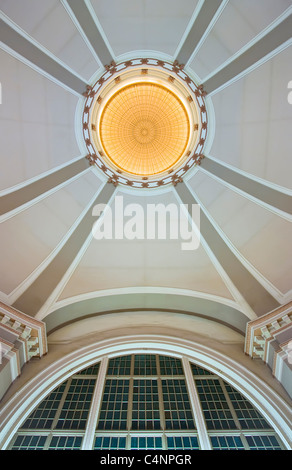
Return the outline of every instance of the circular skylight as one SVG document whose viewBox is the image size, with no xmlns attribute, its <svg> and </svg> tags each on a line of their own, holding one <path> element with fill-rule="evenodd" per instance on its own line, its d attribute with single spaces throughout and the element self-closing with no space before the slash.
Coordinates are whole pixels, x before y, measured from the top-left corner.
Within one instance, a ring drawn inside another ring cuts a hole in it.
<svg viewBox="0 0 292 470">
<path fill-rule="evenodd" d="M 171 64 L 154 59 L 137 59 L 119 64 L 113 63 L 94 85 L 87 90 L 83 115 L 83 134 L 88 151 L 87 157 L 90 163 L 97 166 L 115 185 L 122 184 L 138 188 L 153 188 L 169 184 L 177 184 L 188 170 L 201 161 L 207 134 L 207 115 L 203 90 L 196 86 L 179 64 Z"/>
<path fill-rule="evenodd" d="M 190 133 L 190 122 L 184 105 L 174 93 L 165 87 L 152 82 L 137 82 L 122 88 L 113 95 L 106 104 L 101 115 L 98 128 L 103 149 L 112 162 L 124 171 L 136 175 L 153 175 L 164 171 L 170 168 L 183 156 L 188 144 Z"/>
</svg>

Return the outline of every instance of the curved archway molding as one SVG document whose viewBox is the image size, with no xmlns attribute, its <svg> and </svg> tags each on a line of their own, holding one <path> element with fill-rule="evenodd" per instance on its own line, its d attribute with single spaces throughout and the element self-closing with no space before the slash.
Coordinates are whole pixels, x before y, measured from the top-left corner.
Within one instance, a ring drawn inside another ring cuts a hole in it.
<svg viewBox="0 0 292 470">
<path fill-rule="evenodd" d="M 239 310 L 237 304 L 227 299 L 218 298 L 214 296 L 211 300 L 209 296 L 196 296 L 196 293 L 177 290 L 174 294 L 172 289 L 162 288 L 164 289 L 138 289 L 130 291 L 120 289 L 116 289 L 102 292 L 97 295 L 93 292 L 91 297 L 87 295 L 74 298 L 66 299 L 55 304 L 55 310 L 42 319 L 46 324 L 48 334 L 49 333 L 69 323 L 91 316 L 129 311 L 161 311 L 174 312 L 198 316 L 224 324 L 241 333 L 245 334 L 247 321 L 251 320 L 244 313 Z"/>
<path fill-rule="evenodd" d="M 215 349 L 198 342 L 167 335 L 149 334 L 134 334 L 125 336 L 117 336 L 99 341 L 95 341 L 88 345 L 80 347 L 64 355 L 44 368 L 8 399 L 0 414 L 0 449 L 6 449 L 16 430 L 33 410 L 49 393 L 73 374 L 100 361 L 105 357 L 111 357 L 135 353 L 162 354 L 187 359 L 201 366 L 210 370 L 220 376 L 243 394 L 254 404 L 276 431 L 286 447 L 292 449 L 290 422 L 291 422 L 291 409 L 286 401 L 280 396 L 262 379 L 243 365 Z"/>
</svg>

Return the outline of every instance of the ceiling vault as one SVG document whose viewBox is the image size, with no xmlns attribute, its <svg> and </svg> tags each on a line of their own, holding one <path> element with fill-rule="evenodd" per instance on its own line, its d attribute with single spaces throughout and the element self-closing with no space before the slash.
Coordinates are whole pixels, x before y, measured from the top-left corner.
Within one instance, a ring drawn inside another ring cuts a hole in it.
<svg viewBox="0 0 292 470">
<path fill-rule="evenodd" d="M 0 40 L 7 46 L 15 52 L 34 65 L 45 72 L 59 82 L 63 83 L 67 87 L 82 95 L 86 89 L 87 83 L 51 57 L 20 33 L 2 19 L 0 17 Z"/>
<path fill-rule="evenodd" d="M 210 24 L 218 14 L 224 4 L 227 0 L 219 0 L 215 2 L 204 1 L 200 10 L 180 50 L 177 55 L 176 60 L 181 64 L 187 64 L 190 60 L 195 50 L 206 33 Z"/>
<path fill-rule="evenodd" d="M 207 93 L 211 94 L 230 81 L 251 67 L 291 39 L 292 21 L 292 14 L 284 19 L 281 23 L 276 26 L 244 52 L 204 82 L 203 86 Z"/>
<path fill-rule="evenodd" d="M 0 216 L 18 208 L 40 196 L 45 196 L 47 192 L 55 188 L 64 183 L 66 183 L 76 176 L 81 174 L 89 168 L 87 160 L 83 157 L 45 176 L 41 177 L 37 180 L 14 191 L 6 194 L 0 197 Z"/>
<path fill-rule="evenodd" d="M 84 0 L 67 0 L 67 3 L 71 9 L 91 45 L 95 51 L 101 62 L 104 65 L 110 64 L 115 59 L 112 55 L 99 30 Z"/>
<path fill-rule="evenodd" d="M 237 188 L 270 206 L 288 214 L 292 214 L 291 196 L 266 185 L 247 176 L 240 173 L 234 169 L 228 168 L 219 162 L 209 158 L 203 159 L 200 167 L 208 173 L 217 177 L 221 180 Z"/>
<path fill-rule="evenodd" d="M 217 259 L 232 281 L 256 315 L 260 316 L 278 307 L 279 303 L 252 275 L 244 266 L 226 244 L 208 218 L 201 206 L 200 219 L 200 231 L 204 239 L 213 252 Z M 183 204 L 187 204 L 190 212 L 193 204 L 198 204 L 194 194 L 189 189 L 185 183 L 176 186 L 175 188 Z"/>
<path fill-rule="evenodd" d="M 93 203 L 82 219 L 79 224 L 66 243 L 56 255 L 51 262 L 38 277 L 14 303 L 13 307 L 33 317 L 37 314 L 53 292 L 72 263 L 88 237 L 92 229 L 92 213 L 93 207 L 97 204 L 107 204 L 115 190 L 114 186 L 110 184 L 105 184 Z"/>
</svg>

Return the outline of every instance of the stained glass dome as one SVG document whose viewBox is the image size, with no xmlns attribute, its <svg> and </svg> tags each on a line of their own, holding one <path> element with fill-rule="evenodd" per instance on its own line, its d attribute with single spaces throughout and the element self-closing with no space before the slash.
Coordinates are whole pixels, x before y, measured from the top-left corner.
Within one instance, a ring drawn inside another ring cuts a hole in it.
<svg viewBox="0 0 292 470">
<path fill-rule="evenodd" d="M 103 110 L 100 120 L 99 127 L 100 136 L 103 147 L 108 157 L 119 167 L 123 170 L 136 175 L 150 175 L 159 173 L 169 168 L 181 158 L 186 149 L 189 140 L 190 130 L 190 124 L 187 112 L 182 102 L 174 93 L 163 86 L 149 82 L 138 82 L 122 88 L 110 98 Z"/>
</svg>

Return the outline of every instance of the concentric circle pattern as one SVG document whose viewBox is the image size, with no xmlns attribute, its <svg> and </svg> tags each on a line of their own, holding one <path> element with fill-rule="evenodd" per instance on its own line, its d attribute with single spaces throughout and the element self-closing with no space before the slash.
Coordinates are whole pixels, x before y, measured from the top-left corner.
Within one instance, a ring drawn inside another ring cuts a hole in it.
<svg viewBox="0 0 292 470">
<path fill-rule="evenodd" d="M 190 132 L 190 124 L 187 112 L 181 100 L 170 90 L 159 84 L 151 82 L 138 82 L 122 88 L 112 96 L 106 104 L 100 117 L 99 126 L 100 139 L 104 150 L 108 158 L 118 167 L 122 170 L 135 175 L 153 175 L 163 172 L 175 164 L 183 155 L 188 144 Z"/>
</svg>

